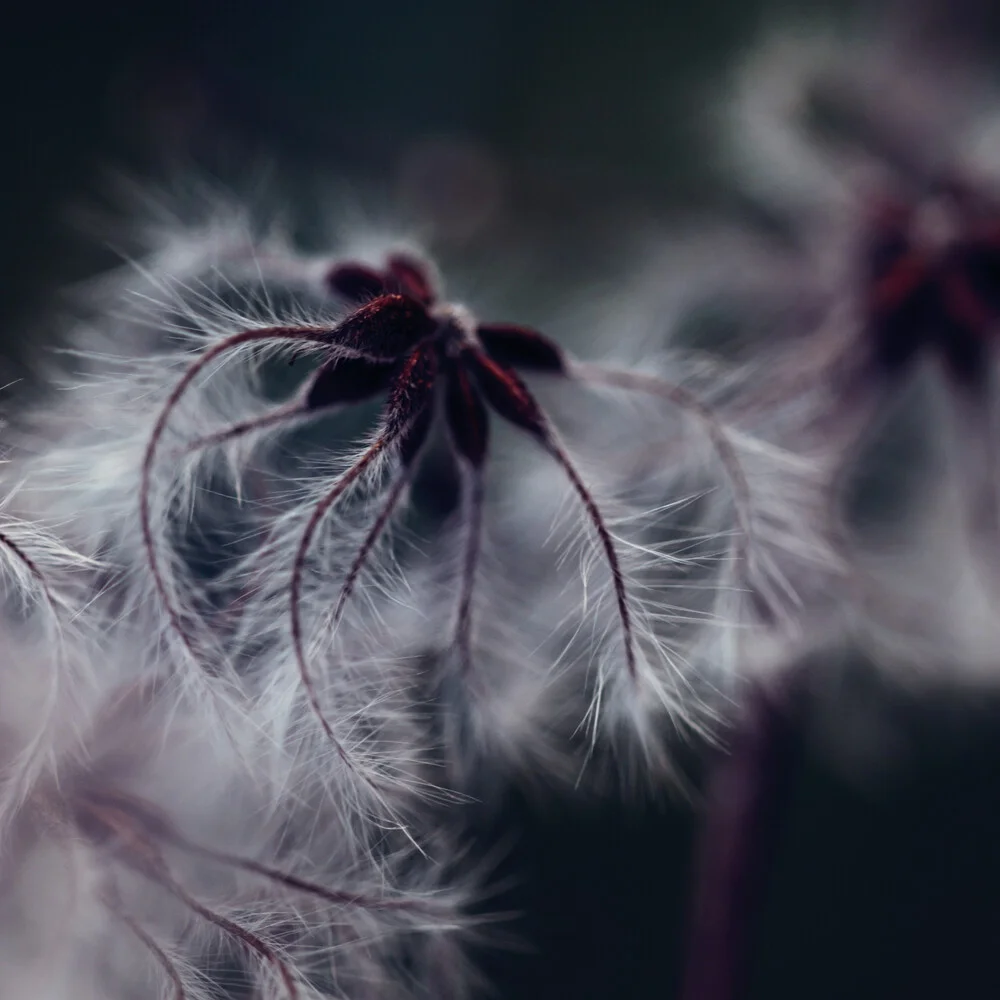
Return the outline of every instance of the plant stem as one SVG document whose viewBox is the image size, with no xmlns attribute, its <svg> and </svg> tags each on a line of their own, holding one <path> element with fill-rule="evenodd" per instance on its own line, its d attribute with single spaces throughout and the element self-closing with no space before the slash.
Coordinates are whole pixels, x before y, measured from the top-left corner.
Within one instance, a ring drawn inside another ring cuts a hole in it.
<svg viewBox="0 0 1000 1000">
<path fill-rule="evenodd" d="M 717 761 L 710 776 L 701 829 L 697 840 L 687 946 L 680 994 L 681 1000 L 737 1000 L 747 995 L 750 947 L 776 839 L 775 831 L 789 788 L 794 754 L 796 730 L 789 709 L 789 684 L 781 682 L 768 685 L 757 684 L 751 691 L 728 753 Z"/>
</svg>

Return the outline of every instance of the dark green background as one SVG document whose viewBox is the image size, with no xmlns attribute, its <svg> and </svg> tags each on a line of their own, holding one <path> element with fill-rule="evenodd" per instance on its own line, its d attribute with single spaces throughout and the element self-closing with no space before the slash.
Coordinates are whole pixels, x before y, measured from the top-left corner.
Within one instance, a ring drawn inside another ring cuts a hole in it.
<svg viewBox="0 0 1000 1000">
<path fill-rule="evenodd" d="M 675 207 L 722 202 L 726 189 L 707 156 L 705 94 L 728 60 L 780 8 L 736 0 L 595 3 L 482 0 L 353 4 L 296 1 L 234 4 L 91 4 L 84 10 L 30 4 L 5 14 L 1 45 L 0 264 L 3 382 L 39 347 L 48 324 L 31 319 L 47 311 L 57 283 L 98 266 L 102 258 L 66 224 L 70 209 L 98 199 L 106 165 L 156 173 L 198 161 L 228 179 L 265 153 L 276 163 L 275 185 L 307 215 L 311 192 L 348 178 L 368 204 L 396 197 L 399 164 L 414 144 L 440 134 L 478 143 L 504 174 L 502 211 L 482 233 L 440 252 L 476 262 L 482 276 L 495 258 L 498 288 L 511 288 L 511 271 L 529 287 L 517 293 L 540 310 L 596 277 L 629 269 L 617 250 L 628 228 L 667 220 Z M 858 665 L 837 683 L 822 683 L 803 714 L 795 790 L 777 840 L 777 862 L 756 931 L 753 998 L 1000 997 L 1000 848 L 1000 710 L 984 695 L 933 698 L 905 694 Z M 499 873 L 512 882 L 497 905 L 525 912 L 513 930 L 523 947 L 482 957 L 500 997 L 609 999 L 671 996 L 676 980 L 693 820 L 691 805 L 668 799 L 639 806 L 586 806 L 552 794 L 539 799 L 495 788 L 500 810 L 469 810 L 469 835 L 485 854 L 497 843 L 511 846 Z M 844 17 L 860 5 L 799 3 L 782 8 L 799 20 L 831 12 Z"/>
</svg>

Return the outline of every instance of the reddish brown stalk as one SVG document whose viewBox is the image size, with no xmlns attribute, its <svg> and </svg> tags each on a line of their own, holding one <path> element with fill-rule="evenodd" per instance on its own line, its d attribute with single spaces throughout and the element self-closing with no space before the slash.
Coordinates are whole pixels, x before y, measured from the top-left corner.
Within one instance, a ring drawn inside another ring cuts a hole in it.
<svg viewBox="0 0 1000 1000">
<path fill-rule="evenodd" d="M 133 869 L 172 894 L 190 910 L 257 954 L 277 970 L 285 986 L 289 1000 L 298 1000 L 299 993 L 295 978 L 290 968 L 265 941 L 248 929 L 207 907 L 192 896 L 173 878 L 158 846 L 143 824 L 154 826 L 157 832 L 170 839 L 172 831 L 170 824 L 142 803 L 121 795 L 101 794 L 81 803 L 77 821 L 84 833 L 100 843 L 109 843 L 117 847 Z"/>
<path fill-rule="evenodd" d="M 313 713 L 328 738 L 341 758 L 353 769 L 354 765 L 326 717 L 309 669 L 304 640 L 301 611 L 301 596 L 304 572 L 308 553 L 315 535 L 327 513 L 345 492 L 392 442 L 392 438 L 384 432 L 355 463 L 340 478 L 316 505 L 302 534 L 294 559 L 290 583 L 289 606 L 291 633 L 294 653 L 302 685 Z"/>
<path fill-rule="evenodd" d="M 170 839 L 178 846 L 192 853 L 259 876 L 296 891 L 319 898 L 334 905 L 374 911 L 392 912 L 411 912 L 420 914 L 433 915 L 435 911 L 434 907 L 424 900 L 372 896 L 362 893 L 331 889 L 252 859 L 241 857 L 196 844 L 176 834 L 170 834 Z"/>
<path fill-rule="evenodd" d="M 602 546 L 612 577 L 618 613 L 621 625 L 625 650 L 626 667 L 631 679 L 637 682 L 638 676 L 634 635 L 625 581 L 611 534 L 594 499 L 560 443 L 551 434 L 544 442 L 545 447 L 564 471 L 585 510 Z"/>
<path fill-rule="evenodd" d="M 9 553 L 21 563 L 37 581 L 50 608 L 55 609 L 55 601 L 43 574 L 33 559 L 16 543 L 6 533 L 0 532 L 0 545 L 7 549 Z"/>
<path fill-rule="evenodd" d="M 477 566 L 481 543 L 484 490 L 482 470 L 476 468 L 470 468 L 471 486 L 467 488 L 465 500 L 466 514 L 466 532 L 459 604 L 455 630 L 455 641 L 460 660 L 460 669 L 463 675 L 468 676 L 472 667 L 472 606 Z"/>
<path fill-rule="evenodd" d="M 752 692 L 728 753 L 717 761 L 710 776 L 696 852 L 681 1000 L 739 1000 L 746 995 L 752 931 L 760 904 L 774 846 L 774 830 L 790 782 L 794 734 L 786 685 L 769 689 L 759 686 Z"/>
<path fill-rule="evenodd" d="M 106 902 L 112 913 L 127 926 L 132 933 L 146 948 L 161 967 L 173 986 L 174 1000 L 186 1000 L 187 996 L 180 973 L 175 964 L 150 934 L 143 929 L 140 924 L 123 911 L 117 892 L 106 893 Z"/>
<path fill-rule="evenodd" d="M 332 889 L 259 861 L 203 845 L 181 834 L 168 819 L 150 805 L 124 793 L 104 792 L 93 794 L 84 808 L 89 818 L 97 821 L 97 829 L 113 834 L 120 841 L 139 846 L 138 856 L 143 864 L 158 866 L 163 864 L 153 836 L 181 850 L 261 877 L 291 889 L 320 898 L 335 905 L 371 910 L 394 911 L 433 914 L 436 910 L 428 901 L 376 896 L 363 893 Z M 109 904 L 113 906 L 118 894 L 113 889 L 108 892 Z"/>
<path fill-rule="evenodd" d="M 729 482 L 732 495 L 737 526 L 736 559 L 742 573 L 749 573 L 751 561 L 750 548 L 753 534 L 752 517 L 752 493 L 743 465 L 727 432 L 711 408 L 694 393 L 684 387 L 653 375 L 610 368 L 594 364 L 575 363 L 569 370 L 586 383 L 599 384 L 654 396 L 669 402 L 694 416 L 702 426 Z"/>
<path fill-rule="evenodd" d="M 167 398 L 156 420 L 144 454 L 140 483 L 140 521 L 145 551 L 157 595 L 165 610 L 170 625 L 194 661 L 201 666 L 202 656 L 185 625 L 181 611 L 175 606 L 161 568 L 152 523 L 151 504 L 152 494 L 151 481 L 158 447 L 173 411 L 199 374 L 216 358 L 243 344 L 270 341 L 305 341 L 322 344 L 329 343 L 330 331 L 295 327 L 273 327 L 265 329 L 244 331 L 229 337 L 205 351 L 186 371 Z"/>
<path fill-rule="evenodd" d="M 624 576 L 613 540 L 599 507 L 557 437 L 547 416 L 521 379 L 514 371 L 480 351 L 468 351 L 476 379 L 487 401 L 497 413 L 535 438 L 555 460 L 566 475 L 597 534 L 611 574 L 624 641 L 626 669 L 633 682 L 639 678 L 632 622 Z"/>
<path fill-rule="evenodd" d="M 383 429 L 378 437 L 317 503 L 305 527 L 294 558 L 290 584 L 290 599 L 289 608 L 294 655 L 309 704 L 321 727 L 344 761 L 349 763 L 349 759 L 325 715 L 308 667 L 301 616 L 301 592 L 307 556 L 314 537 L 327 513 L 346 491 L 382 453 L 390 449 L 397 449 L 405 466 L 419 449 L 419 443 L 426 432 L 425 416 L 432 397 L 437 365 L 436 354 L 431 346 L 425 345 L 413 350 L 406 359 L 392 385 L 386 405 Z"/>
<path fill-rule="evenodd" d="M 273 948 L 257 935 L 228 918 L 209 909 L 193 897 L 162 868 L 156 878 L 157 882 L 191 910 L 208 922 L 218 927 L 225 933 L 239 941 L 275 968 L 281 978 L 289 1000 L 298 1000 L 299 992 L 295 977 L 290 967 L 277 954 Z"/>
<path fill-rule="evenodd" d="M 399 500 L 409 481 L 408 470 L 404 469 L 397 476 L 383 502 L 377 517 L 365 537 L 349 569 L 339 595 L 330 623 L 330 628 L 334 629 L 338 626 L 347 602 L 351 595 L 362 570 L 375 544 L 386 527 Z"/>
<path fill-rule="evenodd" d="M 291 406 L 283 407 L 271 413 L 239 422 L 214 433 L 196 439 L 185 447 L 185 453 L 189 454 L 211 446 L 221 444 L 263 428 L 272 426 L 301 417 L 310 416 L 309 411 L 297 404 Z"/>
</svg>

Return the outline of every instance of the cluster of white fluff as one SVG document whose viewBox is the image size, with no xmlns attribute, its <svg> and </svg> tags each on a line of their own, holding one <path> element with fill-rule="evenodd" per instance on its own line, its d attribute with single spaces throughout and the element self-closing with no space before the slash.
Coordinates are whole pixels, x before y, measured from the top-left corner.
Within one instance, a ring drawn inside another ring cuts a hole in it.
<svg viewBox="0 0 1000 1000">
<path fill-rule="evenodd" d="M 379 410 L 368 403 L 282 421 L 286 405 L 329 349 L 313 341 L 232 344 L 226 338 L 274 326 L 332 331 L 351 313 L 324 282 L 333 265 L 354 260 L 379 268 L 394 240 L 335 241 L 324 255 L 300 253 L 292 240 L 211 194 L 193 224 L 159 209 L 123 266 L 73 295 L 74 323 L 46 366 L 46 392 L 4 429 L 0 561 L 4 585 L 0 640 L 0 996 L 40 998 L 208 997 L 229 974 L 234 995 L 261 997 L 450 997 L 469 986 L 463 955 L 474 888 L 456 875 L 442 813 L 504 771 L 579 781 L 608 770 L 629 780 L 674 774 L 676 739 L 711 731 L 739 694 L 739 682 L 788 665 L 856 625 L 884 651 L 902 636 L 936 637 L 968 662 L 992 663 L 1000 553 L 996 511 L 972 521 L 954 508 L 995 506 L 993 413 L 953 406 L 959 433 L 926 437 L 958 457 L 953 477 L 934 474 L 944 460 L 926 454 L 902 531 L 863 534 L 845 526 L 843 488 L 869 460 L 866 431 L 893 399 L 872 371 L 855 271 L 868 187 L 894 177 L 871 130 L 940 155 L 941 142 L 978 169 L 952 108 L 913 98 L 927 82 L 874 55 L 843 80 L 830 43 L 787 38 L 766 46 L 744 69 L 724 129 L 746 185 L 787 228 L 784 239 L 719 225 L 673 240 L 614 297 L 591 307 L 584 342 L 604 346 L 604 357 L 568 358 L 564 374 L 526 374 L 566 459 L 495 417 L 483 477 L 483 517 L 475 543 L 467 670 L 454 646 L 476 478 L 437 419 L 427 471 L 406 477 L 387 525 L 362 562 L 358 557 L 400 466 L 389 449 L 317 520 L 324 498 L 378 436 Z M 814 88 L 829 87 L 859 111 L 858 135 L 816 138 L 803 114 Z M 733 310 L 746 334 L 719 352 L 682 343 L 692 316 L 707 302 Z M 302 561 L 297 613 L 290 608 L 291 579 L 304 532 L 316 530 Z M 274 414 L 249 434 L 226 430 Z M 621 568 L 617 591 L 608 546 Z"/>
<path fill-rule="evenodd" d="M 124 265 L 73 294 L 73 325 L 45 365 L 45 391 L 7 427 L 1 555 L 5 581 L 0 708 L 3 956 L 0 993 L 36 997 L 204 996 L 226 967 L 257 996 L 450 996 L 469 985 L 463 957 L 473 885 L 455 871 L 442 812 L 502 771 L 578 780 L 612 763 L 631 778 L 672 771 L 675 735 L 707 728 L 731 697 L 740 666 L 794 643 L 799 564 L 833 566 L 820 537 L 795 524 L 797 496 L 812 473 L 735 409 L 740 373 L 718 362 L 677 351 L 643 366 L 569 359 L 566 377 L 527 376 L 607 530 L 620 567 L 635 649 L 635 670 L 625 670 L 623 618 L 607 556 L 579 490 L 539 444 L 494 417 L 471 607 L 471 671 L 457 669 L 454 635 L 468 516 L 470 474 L 438 428 L 428 449 L 446 462 L 407 482 L 337 621 L 332 613 L 399 460 L 384 453 L 323 517 L 303 561 L 299 611 L 308 685 L 296 652 L 289 596 L 295 552 L 323 497 L 372 441 L 378 412 L 366 404 L 213 440 L 240 423 L 281 411 L 323 354 L 316 343 L 238 344 L 188 379 L 192 364 L 236 333 L 278 325 L 334 330 L 349 312 L 323 281 L 342 260 L 380 265 L 391 240 L 343 245 L 318 258 L 209 197 L 210 211 L 191 225 L 162 214 Z M 637 324 L 616 334 L 620 358 L 649 332 Z M 443 509 L 418 502 L 420 491 L 443 500 Z"/>
<path fill-rule="evenodd" d="M 254 241 L 234 215 L 207 227 L 172 232 L 147 255 L 77 295 L 78 320 L 49 368 L 49 385 L 38 402 L 7 427 L 0 548 L 4 595 L 0 643 L 0 845 L 0 995 L 13 998 L 92 998 L 250 996 L 259 998 L 461 996 L 470 982 L 463 951 L 473 928 L 473 887 L 452 871 L 456 852 L 432 817 L 457 797 L 443 791 L 426 715 L 413 675 L 367 642 L 360 625 L 323 684 L 346 756 L 338 756 L 312 723 L 288 664 L 287 629 L 262 595 L 257 605 L 242 607 L 226 581 L 269 523 L 269 510 L 242 464 L 204 470 L 172 452 L 194 428 L 259 402 L 261 388 L 250 368 L 232 362 L 173 424 L 155 480 L 153 531 L 173 597 L 193 622 L 188 649 L 169 625 L 144 549 L 138 499 L 144 450 L 163 400 L 194 351 L 232 327 L 253 322 L 247 288 L 261 292 L 263 313 L 274 290 L 307 296 L 299 309 L 317 315 L 306 261 Z M 275 494 L 285 505 L 274 523 L 311 490 L 303 479 L 287 471 Z M 274 489 L 279 473 L 263 468 L 260 488 Z M 240 289 L 236 309 L 221 305 L 221 293 Z"/>
</svg>

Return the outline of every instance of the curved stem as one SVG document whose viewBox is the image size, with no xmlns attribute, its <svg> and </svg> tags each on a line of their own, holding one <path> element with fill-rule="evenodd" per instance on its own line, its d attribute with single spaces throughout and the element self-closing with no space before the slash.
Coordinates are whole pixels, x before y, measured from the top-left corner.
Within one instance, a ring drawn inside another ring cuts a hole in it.
<svg viewBox="0 0 1000 1000">
<path fill-rule="evenodd" d="M 377 911 L 413 912 L 420 914 L 434 914 L 434 909 L 427 901 L 388 897 L 383 898 L 362 893 L 331 889 L 255 860 L 234 855 L 196 844 L 177 834 L 171 834 L 171 838 L 176 845 L 192 853 L 250 873 L 305 894 L 314 896 L 335 905 Z"/>
<path fill-rule="evenodd" d="M 749 573 L 751 558 L 750 550 L 753 536 L 752 493 L 746 473 L 732 440 L 721 422 L 709 406 L 690 390 L 656 376 L 594 364 L 574 362 L 568 371 L 584 382 L 644 393 L 664 400 L 693 415 L 701 424 L 729 481 L 733 499 L 738 535 L 736 558 L 745 573 Z"/>
<path fill-rule="evenodd" d="M 166 974 L 173 987 L 174 1000 L 186 1000 L 187 996 L 181 976 L 175 964 L 150 934 L 122 908 L 121 901 L 116 890 L 110 890 L 105 893 L 105 900 L 110 911 L 129 928 L 132 933 L 146 948 L 150 952 Z"/>
<path fill-rule="evenodd" d="M 294 420 L 297 417 L 303 417 L 313 415 L 298 405 L 293 405 L 280 408 L 268 414 L 238 422 L 213 433 L 196 439 L 185 446 L 183 454 L 187 455 L 211 446 L 221 444 L 263 428 Z"/>
<path fill-rule="evenodd" d="M 404 469 L 393 482 L 376 519 L 366 535 L 349 569 L 329 623 L 329 628 L 335 629 L 340 621 L 346 604 L 352 593 L 362 569 L 379 537 L 385 529 L 400 498 L 410 479 L 408 470 Z"/>
<path fill-rule="evenodd" d="M 583 506 L 592 525 L 598 536 L 611 572 L 618 613 L 622 629 L 625 650 L 626 668 L 632 680 L 637 680 L 638 674 L 633 628 L 624 577 L 611 534 L 593 497 L 553 432 L 549 429 L 543 443 L 548 451 L 564 471 Z"/>
<path fill-rule="evenodd" d="M 455 629 L 455 641 L 459 653 L 461 674 L 468 676 L 472 668 L 472 604 L 476 572 L 481 545 L 484 487 L 482 470 L 470 465 L 470 484 L 465 496 L 466 533 L 462 571 L 460 597 Z"/>
<path fill-rule="evenodd" d="M 289 967 L 265 941 L 248 929 L 209 908 L 195 898 L 175 880 L 156 842 L 144 825 L 152 823 L 160 834 L 169 833 L 169 825 L 140 802 L 124 796 L 98 795 L 95 800 L 81 802 L 77 819 L 83 833 L 99 843 L 114 842 L 135 871 L 172 894 L 186 907 L 253 951 L 278 970 L 290 1000 L 298 1000 L 299 993 L 295 977 Z M 113 890 L 109 900 L 114 904 L 115 898 Z"/>
<path fill-rule="evenodd" d="M 261 938 L 246 928 L 204 906 L 171 877 L 165 868 L 161 866 L 155 880 L 182 903 L 206 921 L 213 924 L 257 954 L 277 970 L 282 980 L 289 1000 L 298 1000 L 299 992 L 295 977 L 287 963 L 280 958 L 272 947 Z"/>
<path fill-rule="evenodd" d="M 514 369 L 492 358 L 482 350 L 473 348 L 466 353 L 466 360 L 487 402 L 498 414 L 535 438 L 556 461 L 568 478 L 597 534 L 611 573 L 624 642 L 626 666 L 630 678 L 634 683 L 639 678 L 632 621 L 627 592 L 619 558 L 610 531 L 590 491 L 580 476 L 561 443 L 547 415 Z"/>
<path fill-rule="evenodd" d="M 353 768 L 350 758 L 326 717 L 308 666 L 302 627 L 301 602 L 303 579 L 307 556 L 315 535 L 328 512 L 346 491 L 393 441 L 396 435 L 383 432 L 358 460 L 343 474 L 317 504 L 308 521 L 301 537 L 294 559 L 290 585 L 289 611 L 294 655 L 302 684 L 312 711 L 324 732 L 343 760 Z"/>
<path fill-rule="evenodd" d="M 329 340 L 329 332 L 315 329 L 292 327 L 273 327 L 264 329 L 244 331 L 228 338 L 205 351 L 185 372 L 168 396 L 154 424 L 144 455 L 141 469 L 139 502 L 141 531 L 145 550 L 156 593 L 165 610 L 170 625 L 194 661 L 199 664 L 200 653 L 185 626 L 182 613 L 174 604 L 161 567 L 152 523 L 151 500 L 152 496 L 151 481 L 158 448 L 173 410 L 201 372 L 216 358 L 243 344 L 270 341 L 300 340 L 323 344 Z"/>
<path fill-rule="evenodd" d="M 301 599 L 304 571 L 308 553 L 315 535 L 328 512 L 344 493 L 381 454 L 390 448 L 399 448 L 401 441 L 404 463 L 408 456 L 407 440 L 415 429 L 420 434 L 425 428 L 422 419 L 433 396 L 437 362 L 433 344 L 427 343 L 412 351 L 403 364 L 392 385 L 384 411 L 384 422 L 379 435 L 361 456 L 338 479 L 316 505 L 305 527 L 295 554 L 290 583 L 290 599 L 289 608 L 294 655 L 303 687 L 312 712 L 341 758 L 355 770 L 344 747 L 336 737 L 324 713 L 308 667 L 301 616 Z"/>
<path fill-rule="evenodd" d="M 6 532 L 0 532 L 0 545 L 19 561 L 38 582 L 49 608 L 54 612 L 56 603 L 43 574 L 37 564 L 24 550 L 18 543 L 14 542 Z"/>
</svg>

